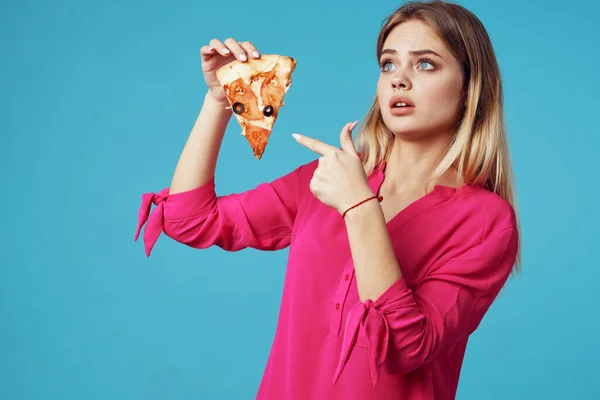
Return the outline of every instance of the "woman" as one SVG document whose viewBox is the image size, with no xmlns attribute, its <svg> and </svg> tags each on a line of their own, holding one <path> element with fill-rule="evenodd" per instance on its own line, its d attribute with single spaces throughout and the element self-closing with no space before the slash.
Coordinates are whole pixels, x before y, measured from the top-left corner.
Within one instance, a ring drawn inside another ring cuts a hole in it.
<svg viewBox="0 0 600 400">
<path fill-rule="evenodd" d="M 170 189 L 144 195 L 136 239 L 153 203 L 157 205 L 144 232 L 147 255 L 162 231 L 174 240 L 199 249 L 215 245 L 232 252 L 249 247 L 271 251 L 291 246 L 276 334 L 257 399 L 454 399 L 467 342 L 518 262 L 519 230 L 512 198 L 512 177 L 503 118 L 501 77 L 489 37 L 478 19 L 459 5 L 437 2 L 406 4 L 387 18 L 376 43 L 381 69 L 376 98 L 359 133 L 359 148 L 355 147 L 350 134 L 356 123 L 346 124 L 340 135 L 341 148 L 296 134 L 298 142 L 316 152 L 319 158 L 280 178 L 243 193 L 217 197 L 213 186 L 217 154 L 231 113 L 214 71 L 236 57 L 241 61 L 260 56 L 252 43 L 214 40 L 201 49 L 203 71 L 209 89 L 202 109 L 179 160 Z"/>
</svg>

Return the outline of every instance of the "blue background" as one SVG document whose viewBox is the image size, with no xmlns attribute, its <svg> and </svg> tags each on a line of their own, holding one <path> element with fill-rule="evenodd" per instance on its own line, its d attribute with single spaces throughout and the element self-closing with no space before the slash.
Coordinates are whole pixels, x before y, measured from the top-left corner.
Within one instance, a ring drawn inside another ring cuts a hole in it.
<svg viewBox="0 0 600 400">
<path fill-rule="evenodd" d="M 339 131 L 345 122 L 363 118 L 374 96 L 378 70 L 373 50 L 382 19 L 401 4 L 393 1 L 267 3 L 239 1 L 112 1 L 3 1 L 0 16 L 0 141 L 2 228 L 0 235 L 0 399 L 253 399 L 267 359 L 277 319 L 287 251 L 227 253 L 218 248 L 197 251 L 161 236 L 150 259 L 145 258 L 142 242 L 133 243 L 141 194 L 168 187 L 181 150 L 201 107 L 206 88 L 200 70 L 199 49 L 213 37 L 253 41 L 262 53 L 283 53 L 299 60 L 293 83 L 263 160 L 255 160 L 236 123 L 230 122 L 217 166 L 217 193 L 242 191 L 288 172 L 316 156 L 290 138 L 291 132 L 300 132 L 337 145 Z M 597 166 L 599 89 L 597 3 L 589 1 L 468 1 L 460 2 L 480 17 L 492 37 L 504 80 L 507 125 L 518 188 L 523 240 L 523 272 L 508 284 L 469 343 L 458 393 L 458 399 L 593 399 L 600 393 L 600 368 L 598 295 L 600 288 L 597 255 L 599 228 Z"/>
</svg>

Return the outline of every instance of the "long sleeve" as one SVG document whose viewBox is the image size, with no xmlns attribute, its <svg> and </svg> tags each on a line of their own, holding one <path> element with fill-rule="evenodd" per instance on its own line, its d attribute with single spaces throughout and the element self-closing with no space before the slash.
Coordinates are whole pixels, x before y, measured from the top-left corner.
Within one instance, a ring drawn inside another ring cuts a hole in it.
<svg viewBox="0 0 600 400">
<path fill-rule="evenodd" d="M 358 338 L 366 343 L 373 386 L 377 384 L 382 365 L 392 373 L 408 373 L 439 357 L 450 354 L 457 342 L 472 333 L 476 328 L 506 281 L 515 262 L 518 246 L 518 231 L 513 228 L 507 228 L 485 238 L 477 245 L 439 266 L 435 266 L 413 291 L 408 288 L 404 278 L 400 278 L 374 302 L 370 300 L 359 302 L 350 309 L 345 326 L 341 356 L 334 377 L 334 383 L 339 378 Z"/>
<path fill-rule="evenodd" d="M 248 191 L 221 196 L 216 195 L 214 178 L 205 185 L 189 191 L 169 195 L 169 189 L 166 188 L 157 193 L 145 193 L 142 197 L 142 204 L 139 211 L 137 228 L 134 240 L 138 240 L 143 225 L 148 222 L 144 230 L 144 240 L 145 250 L 148 257 L 162 231 L 169 237 L 179 242 L 195 248 L 205 248 L 215 245 L 229 251 L 235 251 L 250 247 L 263 250 L 277 250 L 289 246 L 292 228 L 297 210 L 298 175 L 304 166 L 301 167 L 269 183 L 263 183 Z M 152 204 L 157 205 L 150 215 Z"/>
</svg>

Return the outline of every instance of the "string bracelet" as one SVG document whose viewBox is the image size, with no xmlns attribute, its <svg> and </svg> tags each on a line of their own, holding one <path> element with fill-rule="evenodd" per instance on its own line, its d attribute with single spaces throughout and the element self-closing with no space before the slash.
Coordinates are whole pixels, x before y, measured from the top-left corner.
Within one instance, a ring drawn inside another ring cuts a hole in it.
<svg viewBox="0 0 600 400">
<path fill-rule="evenodd" d="M 342 218 L 344 218 L 347 212 L 356 207 L 357 207 L 362 204 L 373 199 L 377 199 L 380 203 L 383 199 L 383 196 L 379 196 L 375 195 L 373 196 L 368 198 L 350 207 L 342 214 Z"/>
</svg>

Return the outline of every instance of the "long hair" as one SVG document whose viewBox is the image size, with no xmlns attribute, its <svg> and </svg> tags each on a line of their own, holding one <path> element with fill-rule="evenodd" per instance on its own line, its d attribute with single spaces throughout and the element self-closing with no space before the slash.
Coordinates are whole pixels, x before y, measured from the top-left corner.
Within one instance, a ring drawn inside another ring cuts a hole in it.
<svg viewBox="0 0 600 400">
<path fill-rule="evenodd" d="M 516 215 L 517 211 L 514 177 L 509 153 L 504 115 L 502 80 L 492 43 L 481 21 L 470 11 L 459 5 L 438 0 L 428 1 L 409 1 L 385 19 L 377 40 L 376 55 L 379 61 L 385 41 L 393 28 L 406 21 L 415 20 L 421 21 L 433 29 L 450 50 L 463 68 L 465 87 L 468 98 L 461 116 L 457 121 L 455 134 L 447 150 L 433 172 L 433 182 L 450 168 L 456 168 L 458 179 L 470 184 L 478 184 L 497 194 L 510 203 Z M 357 149 L 361 155 L 365 170 L 369 174 L 382 162 L 388 160 L 391 152 L 394 136 L 384 123 L 377 98 L 375 98 L 363 122 L 357 131 Z M 519 250 L 515 264 L 516 271 L 520 270 L 521 257 L 520 234 L 519 237 Z M 519 224 L 517 215 L 517 228 Z"/>
</svg>

